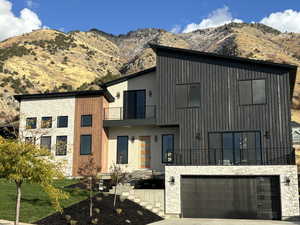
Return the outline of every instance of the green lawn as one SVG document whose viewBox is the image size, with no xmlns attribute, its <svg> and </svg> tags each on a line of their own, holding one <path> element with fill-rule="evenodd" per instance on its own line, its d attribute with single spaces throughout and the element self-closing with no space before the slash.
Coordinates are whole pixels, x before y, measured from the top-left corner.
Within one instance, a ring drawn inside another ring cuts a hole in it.
<svg viewBox="0 0 300 225">
<path fill-rule="evenodd" d="M 55 212 L 51 205 L 48 197 L 46 193 L 42 190 L 40 186 L 33 184 L 22 184 L 22 193 L 20 217 L 20 221 L 30 223 L 34 222 L 51 214 Z M 8 183 L 6 180 L 0 179 L 0 219 L 10 220 L 14 220 L 15 216 L 15 206 L 16 192 L 16 188 L 14 183 Z M 65 192 L 66 191 L 70 193 L 70 198 L 62 202 L 63 207 L 67 207 L 71 205 L 87 198 L 87 194 L 84 190 L 76 189 L 65 188 Z M 55 182 L 55 186 L 62 188 L 69 185 L 73 184 L 77 182 L 76 180 L 59 180 Z"/>
</svg>

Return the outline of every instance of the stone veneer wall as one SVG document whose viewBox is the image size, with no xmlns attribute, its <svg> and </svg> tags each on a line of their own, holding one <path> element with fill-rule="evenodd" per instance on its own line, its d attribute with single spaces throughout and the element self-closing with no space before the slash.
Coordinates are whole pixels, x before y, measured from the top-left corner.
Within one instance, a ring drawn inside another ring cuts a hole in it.
<svg viewBox="0 0 300 225">
<path fill-rule="evenodd" d="M 166 214 L 170 214 L 181 215 L 181 176 L 184 175 L 235 175 L 256 175 L 261 176 L 276 175 L 280 176 L 280 184 L 282 215 L 282 220 L 288 219 L 292 219 L 299 216 L 299 201 L 297 169 L 296 165 L 285 165 L 281 166 L 166 166 L 165 171 Z M 175 184 L 171 185 L 168 181 L 172 175 L 175 179 Z M 288 186 L 284 181 L 286 176 L 290 178 L 290 183 Z"/>
</svg>

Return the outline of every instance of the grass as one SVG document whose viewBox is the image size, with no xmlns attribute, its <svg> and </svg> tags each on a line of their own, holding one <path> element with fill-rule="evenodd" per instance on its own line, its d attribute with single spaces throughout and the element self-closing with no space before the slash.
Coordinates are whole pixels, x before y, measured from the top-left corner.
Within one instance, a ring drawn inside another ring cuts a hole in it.
<svg viewBox="0 0 300 225">
<path fill-rule="evenodd" d="M 20 221 L 27 223 L 32 223 L 54 213 L 55 211 L 52 207 L 49 199 L 46 193 L 42 189 L 39 185 L 33 184 L 28 184 L 26 183 L 22 185 L 22 192 L 20 217 Z M 3 179 L 0 179 L 0 219 L 8 220 L 13 221 L 15 217 L 15 210 L 16 188 L 14 183 L 10 183 Z M 77 183 L 77 180 L 57 180 L 54 185 L 63 189 L 70 194 L 70 199 L 62 201 L 62 205 L 64 208 L 86 199 L 88 194 L 85 190 L 70 188 L 63 188 L 69 185 Z"/>
</svg>

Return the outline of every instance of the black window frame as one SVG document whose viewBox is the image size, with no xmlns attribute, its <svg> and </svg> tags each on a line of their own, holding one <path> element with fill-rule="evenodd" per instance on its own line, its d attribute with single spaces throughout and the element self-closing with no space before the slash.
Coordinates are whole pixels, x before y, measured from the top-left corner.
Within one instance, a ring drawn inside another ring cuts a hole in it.
<svg viewBox="0 0 300 225">
<path fill-rule="evenodd" d="M 257 79 L 248 79 L 238 80 L 238 93 L 239 99 L 238 99 L 240 107 L 241 106 L 259 105 L 266 105 L 267 103 L 267 79 L 265 78 L 259 78 Z M 253 87 L 253 82 L 255 81 L 259 81 L 262 80 L 264 81 L 264 102 L 262 103 L 255 103 L 254 101 L 254 97 L 253 93 L 257 93 L 256 92 Z M 241 97 L 240 86 L 240 82 L 248 82 L 252 83 L 250 85 L 251 94 L 250 92 L 251 103 L 241 103 Z"/>
<path fill-rule="evenodd" d="M 37 127 L 37 117 L 27 117 L 26 120 L 26 129 L 36 129 Z M 29 125 L 29 121 L 32 120 L 34 121 L 34 126 Z"/>
<path fill-rule="evenodd" d="M 129 149 L 129 136 L 117 136 L 117 142 L 116 161 L 117 164 L 128 164 L 128 159 L 129 153 L 128 155 Z M 120 157 L 119 156 L 120 152 L 119 145 L 119 139 L 121 138 L 125 138 L 128 140 L 126 141 L 127 145 L 126 160 L 122 161 L 120 161 Z"/>
<path fill-rule="evenodd" d="M 146 89 L 140 89 L 136 90 L 129 90 L 123 91 L 123 119 L 145 119 L 147 116 L 147 104 Z M 143 105 L 139 107 L 138 100 L 138 92 L 143 93 Z M 134 94 L 130 97 L 135 97 L 130 101 L 129 95 L 132 94 L 132 93 Z"/>
<path fill-rule="evenodd" d="M 82 134 L 84 135 L 80 135 L 80 155 L 92 155 L 92 135 L 90 134 Z M 83 152 L 83 139 L 84 137 L 88 137 L 90 138 L 89 151 L 90 152 Z"/>
<path fill-rule="evenodd" d="M 224 151 L 223 140 L 223 134 L 230 133 L 232 134 L 233 138 L 233 147 L 234 145 L 234 139 L 236 134 L 241 134 L 254 133 L 255 141 L 255 155 L 256 157 L 259 156 L 259 159 L 256 158 L 255 160 L 261 163 L 255 163 L 254 165 L 263 165 L 263 159 L 262 136 L 262 131 L 260 130 L 240 130 L 238 131 L 216 131 L 208 132 L 208 161 L 210 165 L 219 165 L 216 161 L 212 163 L 210 158 L 211 150 L 213 150 L 216 148 L 210 148 L 210 134 L 218 134 L 222 135 L 221 139 L 220 140 L 222 151 L 219 153 L 218 153 L 222 160 L 223 162 L 224 158 L 223 151 Z M 259 145 L 260 145 L 257 149 L 256 136 L 258 133 L 259 141 Z M 236 154 L 235 148 L 234 146 L 233 153 L 234 160 L 236 163 L 236 158 L 235 160 Z M 233 164 L 236 165 L 252 165 L 254 164 Z M 256 151 L 260 150 L 259 151 L 259 152 Z M 213 159 L 216 160 L 216 159 L 217 158 Z M 223 164 L 224 163 L 220 164 L 223 165 Z"/>
<path fill-rule="evenodd" d="M 91 114 L 87 114 L 85 115 L 81 115 L 81 127 L 92 127 L 93 125 L 93 115 Z M 85 119 L 86 118 L 88 117 L 90 119 L 90 123 L 86 124 L 84 123 L 86 122 Z"/>
<path fill-rule="evenodd" d="M 43 148 L 44 148 L 50 151 L 51 153 L 52 143 L 52 136 L 41 136 L 40 141 L 40 147 Z M 50 138 L 50 145 L 45 147 L 46 146 L 42 144 L 43 137 L 44 138 Z"/>
<path fill-rule="evenodd" d="M 200 108 L 201 106 L 201 83 L 199 82 L 195 82 L 193 83 L 184 83 L 176 84 L 175 89 L 175 105 L 176 109 L 196 108 Z M 191 87 L 194 86 L 199 86 L 199 92 L 197 97 L 199 97 L 199 105 L 192 105 L 191 102 L 192 97 L 191 94 Z M 181 100 L 179 105 L 178 98 L 178 90 L 179 86 L 182 90 L 181 90 L 185 96 L 181 97 L 185 99 L 183 103 L 182 104 Z"/>
<path fill-rule="evenodd" d="M 52 116 L 45 116 L 41 118 L 41 128 L 45 129 L 50 128 L 52 128 Z M 49 122 L 50 120 L 50 125 L 48 126 L 44 126 L 44 123 L 45 119 L 50 119 Z"/>
<path fill-rule="evenodd" d="M 175 135 L 173 134 L 162 134 L 161 137 L 162 137 L 161 142 L 161 155 L 162 159 L 161 160 L 163 164 L 173 163 L 174 161 L 174 152 L 175 148 L 174 150 L 175 144 Z M 172 136 L 172 160 L 170 161 L 164 161 L 165 157 L 164 156 L 165 152 L 164 154 L 164 136 Z"/>
<path fill-rule="evenodd" d="M 68 122 L 68 116 L 57 116 L 57 128 L 68 128 L 68 124 L 69 120 Z M 66 118 L 66 125 L 65 126 L 61 126 L 61 121 L 59 120 L 63 118 Z"/>
<path fill-rule="evenodd" d="M 67 154 L 68 137 L 67 135 L 58 135 L 60 136 L 56 136 L 56 144 L 55 155 L 58 156 L 66 156 Z M 57 139 L 61 138 L 63 138 L 61 137 L 66 138 L 65 146 L 63 147 L 66 149 L 63 149 L 63 154 L 60 153 L 61 150 L 57 148 L 61 146 L 58 145 L 59 140 Z"/>
</svg>

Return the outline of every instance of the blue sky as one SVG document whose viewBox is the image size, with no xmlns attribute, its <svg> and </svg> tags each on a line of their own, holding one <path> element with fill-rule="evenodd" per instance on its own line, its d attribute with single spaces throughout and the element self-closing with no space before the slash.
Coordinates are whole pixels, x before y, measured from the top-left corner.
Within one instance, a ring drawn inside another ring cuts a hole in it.
<svg viewBox="0 0 300 225">
<path fill-rule="evenodd" d="M 225 9 L 228 17 L 246 22 L 258 22 L 272 13 L 280 12 L 284 13 L 286 9 L 291 9 L 294 14 L 292 18 L 300 18 L 300 4 L 299 0 L 152 0 L 148 1 L 142 0 L 112 0 L 108 1 L 104 0 L 0 0 L 0 22 L 1 20 L 1 3 L 9 2 L 12 7 L 12 13 L 17 18 L 21 17 L 19 13 L 27 7 L 29 16 L 23 16 L 23 20 L 30 17 L 34 14 L 38 17 L 40 24 L 34 21 L 33 24 L 41 27 L 46 26 L 50 28 L 59 29 L 66 31 L 75 30 L 80 30 L 84 31 L 93 28 L 99 29 L 109 33 L 117 34 L 126 33 L 131 30 L 150 27 L 161 28 L 168 30 L 177 27 L 174 31 L 181 32 L 190 24 L 200 24 L 202 20 L 213 16 L 214 11 L 221 9 Z M 289 31 L 298 31 L 296 30 L 286 29 Z M 0 38 L 1 36 L 1 24 L 0 26 Z M 207 24 L 211 24 L 210 20 Z"/>
</svg>

